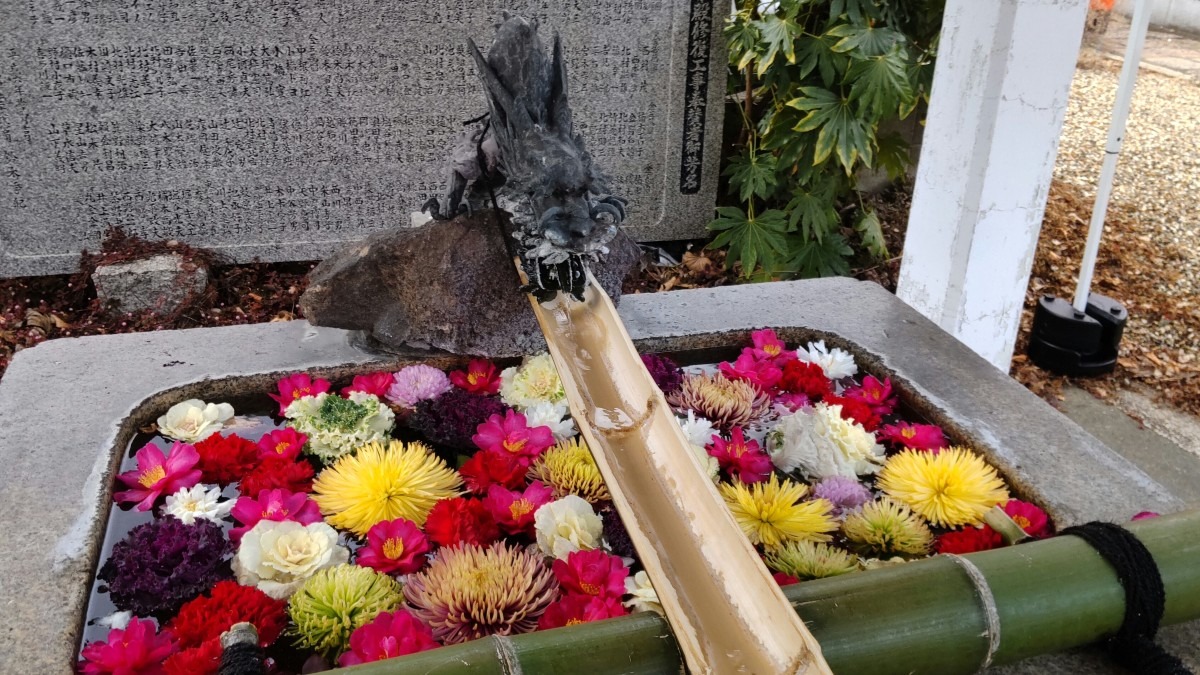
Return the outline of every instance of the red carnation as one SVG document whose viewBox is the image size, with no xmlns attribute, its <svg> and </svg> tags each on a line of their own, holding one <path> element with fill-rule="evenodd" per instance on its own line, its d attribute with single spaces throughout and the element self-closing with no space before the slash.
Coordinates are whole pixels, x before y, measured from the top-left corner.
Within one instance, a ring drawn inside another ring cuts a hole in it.
<svg viewBox="0 0 1200 675">
<path fill-rule="evenodd" d="M 774 572 L 772 576 L 776 583 L 780 586 L 790 585 L 800 583 L 798 578 L 783 572 Z"/>
<path fill-rule="evenodd" d="M 216 483 L 224 486 L 240 480 L 258 465 L 260 452 L 257 444 L 233 434 L 227 436 L 217 433 L 193 445 L 200 457 L 198 468 L 202 471 L 201 483 Z"/>
<path fill-rule="evenodd" d="M 877 430 L 881 422 L 880 418 L 872 409 L 870 405 L 860 400 L 833 395 L 828 395 L 823 399 L 828 406 L 841 405 L 841 411 L 840 416 L 845 420 L 856 422 L 862 426 L 866 431 L 873 432 Z"/>
<path fill-rule="evenodd" d="M 258 466 L 243 478 L 238 487 L 239 492 L 243 495 L 255 497 L 263 490 L 282 489 L 294 493 L 306 493 L 311 490 L 314 473 L 312 465 L 305 459 L 291 460 L 281 457 L 263 459 Z"/>
<path fill-rule="evenodd" d="M 177 615 L 166 626 L 177 638 L 181 647 L 185 649 L 199 647 L 209 640 L 216 639 L 233 625 L 240 622 L 251 622 L 257 629 L 261 646 L 265 647 L 276 641 L 286 622 L 286 600 L 276 600 L 254 587 L 244 586 L 232 581 L 222 581 L 215 584 L 208 596 L 200 596 L 184 604 Z"/>
<path fill-rule="evenodd" d="M 792 393 L 806 395 L 811 401 L 815 402 L 830 394 L 832 390 L 830 382 L 819 365 L 797 360 L 792 360 L 784 364 L 781 378 L 778 385 L 782 390 Z"/>
<path fill-rule="evenodd" d="M 499 485 L 511 491 L 525 487 L 527 469 L 516 457 L 507 453 L 498 453 L 483 451 L 478 451 L 459 469 L 466 486 L 473 494 L 486 495 L 491 485 Z"/>
<path fill-rule="evenodd" d="M 219 671 L 220 661 L 223 651 L 219 638 L 213 638 L 198 646 L 175 653 L 162 663 L 164 675 L 217 675 Z"/>
<path fill-rule="evenodd" d="M 947 532 L 939 537 L 936 544 L 937 552 L 945 554 L 962 554 L 993 549 L 1002 546 L 1002 536 L 989 526 L 985 524 L 982 528 L 966 527 L 960 530 L 954 530 Z"/>
<path fill-rule="evenodd" d="M 425 529 L 428 539 L 442 546 L 453 546 L 460 543 L 465 543 L 484 546 L 498 539 L 500 535 L 499 528 L 487 508 L 481 500 L 457 497 L 440 501 L 432 509 L 427 519 Z"/>
</svg>

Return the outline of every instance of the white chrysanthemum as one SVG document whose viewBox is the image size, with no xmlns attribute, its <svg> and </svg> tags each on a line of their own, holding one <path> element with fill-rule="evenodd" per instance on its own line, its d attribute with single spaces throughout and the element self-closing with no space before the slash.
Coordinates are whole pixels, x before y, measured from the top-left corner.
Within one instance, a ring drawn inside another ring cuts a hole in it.
<svg viewBox="0 0 1200 675">
<path fill-rule="evenodd" d="M 543 554 L 559 559 L 565 559 L 570 553 L 582 550 L 591 550 L 601 547 L 603 524 L 601 518 L 597 515 L 588 502 L 576 495 L 568 495 L 564 498 L 542 505 L 535 513 L 535 525 L 537 544 Z"/>
<path fill-rule="evenodd" d="M 697 415 L 691 410 L 687 410 L 687 418 L 679 417 L 677 419 L 680 425 L 691 444 L 702 448 L 711 443 L 711 439 L 715 433 L 714 426 L 712 422 L 701 416 Z"/>
<path fill-rule="evenodd" d="M 289 405 L 283 414 L 288 420 L 287 425 L 308 436 L 304 451 L 327 463 L 366 444 L 373 442 L 385 443 L 394 423 L 394 412 L 375 395 L 360 391 L 350 392 L 346 399 L 327 392 L 312 396 L 301 397 Z"/>
<path fill-rule="evenodd" d="M 531 428 L 542 426 L 549 427 L 554 436 L 556 443 L 574 437 L 577 432 L 575 422 L 569 415 L 569 409 L 565 400 L 554 403 L 548 402 L 540 402 L 524 410 L 527 426 Z"/>
<path fill-rule="evenodd" d="M 633 575 L 625 578 L 625 583 L 626 594 L 632 597 L 623 603 L 627 608 L 635 612 L 652 611 L 665 616 L 664 610 L 646 572 L 640 571 Z"/>
<path fill-rule="evenodd" d="M 548 353 L 544 352 L 535 356 L 526 358 L 520 367 L 510 367 L 501 372 L 501 380 L 500 395 L 503 402 L 523 411 L 542 402 L 556 403 L 565 399 L 565 392 L 558 374 Z"/>
<path fill-rule="evenodd" d="M 305 525 L 292 521 L 274 521 L 262 520 L 244 534 L 232 565 L 233 571 L 239 583 L 245 586 L 254 586 L 276 600 L 288 598 L 310 577 L 319 570 L 348 562 L 350 550 L 338 544 L 338 532 L 322 521 Z"/>
<path fill-rule="evenodd" d="M 169 438 L 187 443 L 193 443 L 203 440 L 220 430 L 234 415 L 234 408 L 226 403 L 214 404 L 195 399 L 190 399 L 174 405 L 162 416 L 156 420 L 160 433 Z"/>
<path fill-rule="evenodd" d="M 768 451 L 776 467 L 785 473 L 798 469 L 809 479 L 821 479 L 836 475 L 850 478 L 878 472 L 884 461 L 884 448 L 876 442 L 874 436 L 860 425 L 842 418 L 840 405 L 831 406 L 820 403 L 810 408 L 804 408 L 781 419 L 769 438 Z"/>
<path fill-rule="evenodd" d="M 857 373 L 857 366 L 851 354 L 839 348 L 827 349 L 823 340 L 809 343 L 807 349 L 803 347 L 797 349 L 798 360 L 818 365 L 822 369 L 826 377 L 834 381 L 852 376 Z"/>
<path fill-rule="evenodd" d="M 228 514 L 234 505 L 233 500 L 220 501 L 221 487 L 202 484 L 198 484 L 189 488 L 184 488 L 166 497 L 164 509 L 164 513 L 175 517 L 187 525 L 192 525 L 198 520 L 206 520 L 214 522 L 218 522 Z"/>
</svg>

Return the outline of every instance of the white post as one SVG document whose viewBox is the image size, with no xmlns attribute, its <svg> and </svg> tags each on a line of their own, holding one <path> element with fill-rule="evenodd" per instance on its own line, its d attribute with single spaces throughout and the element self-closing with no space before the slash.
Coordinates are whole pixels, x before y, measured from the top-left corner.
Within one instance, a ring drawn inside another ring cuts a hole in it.
<svg viewBox="0 0 1200 675">
<path fill-rule="evenodd" d="M 947 0 L 929 111 L 917 175 L 897 293 L 899 297 L 1002 370 L 1008 370 L 1038 238 L 1089 0 Z"/>
</svg>

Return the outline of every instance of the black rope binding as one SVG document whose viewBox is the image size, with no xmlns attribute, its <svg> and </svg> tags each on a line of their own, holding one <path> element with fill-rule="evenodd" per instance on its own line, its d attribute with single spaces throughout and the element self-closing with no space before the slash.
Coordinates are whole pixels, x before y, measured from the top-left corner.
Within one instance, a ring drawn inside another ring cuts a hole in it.
<svg viewBox="0 0 1200 675">
<path fill-rule="evenodd" d="M 1138 675 L 1195 675 L 1180 659 L 1162 649 L 1154 640 L 1165 608 L 1165 592 L 1158 567 L 1149 551 L 1135 536 L 1122 527 L 1111 523 L 1095 521 L 1063 530 L 1060 534 L 1080 537 L 1095 549 L 1114 569 L 1125 591 L 1125 610 L 1122 624 L 1116 634 L 1106 639 L 1105 646 L 1111 658 L 1122 666 Z"/>
</svg>

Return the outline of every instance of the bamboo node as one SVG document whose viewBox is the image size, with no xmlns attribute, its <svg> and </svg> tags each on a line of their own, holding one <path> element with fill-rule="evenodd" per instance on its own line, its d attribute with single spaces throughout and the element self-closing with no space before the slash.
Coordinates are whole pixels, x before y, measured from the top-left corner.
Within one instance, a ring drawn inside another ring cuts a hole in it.
<svg viewBox="0 0 1200 675">
<path fill-rule="evenodd" d="M 986 670 L 991 664 L 1000 644 L 1001 630 L 1001 624 L 995 598 L 984 574 L 970 560 L 955 554 L 940 554 L 951 560 L 962 568 L 974 586 L 976 594 L 983 610 L 986 622 L 986 636 L 988 640 L 988 650 L 980 666 L 979 671 Z"/>
</svg>

